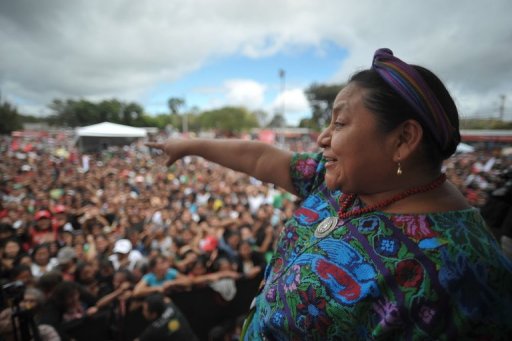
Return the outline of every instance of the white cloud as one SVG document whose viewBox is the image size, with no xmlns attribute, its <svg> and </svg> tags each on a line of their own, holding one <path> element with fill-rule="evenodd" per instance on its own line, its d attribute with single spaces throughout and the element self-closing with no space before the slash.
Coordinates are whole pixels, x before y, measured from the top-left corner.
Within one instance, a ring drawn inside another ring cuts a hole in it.
<svg viewBox="0 0 512 341">
<path fill-rule="evenodd" d="M 264 102 L 264 98 L 265 86 L 255 81 L 251 80 L 229 80 L 225 82 L 226 96 L 226 105 L 242 106 L 246 107 L 250 109 L 260 109 Z"/>
<path fill-rule="evenodd" d="M 430 1 L 292 0 L 258 1 L 225 0 L 165 1 L 81 0 L 73 1 L 48 0 L 0 1 L 0 84 L 3 96 L 22 99 L 26 104 L 43 107 L 56 97 L 114 98 L 135 100 L 157 84 L 175 81 L 204 65 L 210 59 L 239 54 L 256 58 L 270 55 L 294 46 L 319 46 L 322 41 L 331 41 L 347 49 L 349 55 L 331 81 L 343 81 L 356 69 L 370 66 L 373 51 L 379 47 L 391 47 L 399 58 L 429 67 L 445 80 L 466 113 L 478 111 L 476 107 L 503 94 L 512 99 L 512 26 L 510 22 L 512 2 L 508 0 L 496 0 L 488 2 L 456 0 L 450 1 L 436 0 Z M 246 101 L 252 105 L 258 105 L 263 90 L 248 85 L 249 96 L 232 87 L 226 96 L 228 101 Z"/>
<path fill-rule="evenodd" d="M 282 112 L 284 111 L 286 120 L 288 124 L 293 126 L 298 125 L 301 119 L 310 116 L 310 112 L 311 110 L 303 89 L 296 88 L 294 89 L 287 90 L 283 93 L 278 95 L 275 99 L 272 104 L 272 108 L 271 112 Z"/>
<path fill-rule="evenodd" d="M 274 100 L 273 105 L 274 111 L 282 111 L 284 107 L 285 113 L 303 113 L 309 111 L 309 104 L 303 90 L 298 88 L 284 91 L 285 92 L 281 94 Z"/>
</svg>

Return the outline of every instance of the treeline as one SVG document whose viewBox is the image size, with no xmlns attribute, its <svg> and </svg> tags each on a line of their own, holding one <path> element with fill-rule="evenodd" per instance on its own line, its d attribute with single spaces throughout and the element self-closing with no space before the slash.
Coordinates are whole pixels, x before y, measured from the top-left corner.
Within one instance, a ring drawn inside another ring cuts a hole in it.
<svg viewBox="0 0 512 341">
<path fill-rule="evenodd" d="M 148 115 L 140 104 L 133 102 L 123 102 L 116 99 L 112 99 L 94 102 L 83 99 L 78 100 L 70 99 L 65 100 L 55 99 L 48 105 L 51 115 L 44 117 L 36 117 L 19 113 L 17 108 L 11 104 L 4 101 L 0 103 L 0 134 L 7 134 L 12 131 L 22 129 L 24 123 L 45 123 L 51 126 L 60 127 L 76 127 L 90 125 L 107 121 L 127 125 L 141 127 L 156 127 L 162 129 L 170 126 L 179 131 L 190 131 L 213 130 L 227 132 L 241 132 L 257 127 L 286 127 L 286 121 L 281 112 L 276 113 L 270 118 L 268 113 L 261 110 L 251 111 L 242 107 L 224 107 L 212 110 L 202 111 L 194 107 L 185 110 L 185 99 L 172 97 L 168 100 L 168 112 L 155 115 Z M 343 88 L 344 84 L 313 84 L 304 91 L 311 107 L 311 116 L 300 121 L 299 127 L 309 128 L 318 131 L 329 123 L 334 100 L 338 92 Z M 495 119 L 461 119 L 461 129 L 512 129 L 512 123 Z"/>
</svg>

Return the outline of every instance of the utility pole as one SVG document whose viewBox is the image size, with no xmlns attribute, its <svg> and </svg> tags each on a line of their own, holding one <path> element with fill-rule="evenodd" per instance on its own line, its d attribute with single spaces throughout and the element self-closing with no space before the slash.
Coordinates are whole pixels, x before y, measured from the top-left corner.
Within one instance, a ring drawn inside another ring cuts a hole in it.
<svg viewBox="0 0 512 341">
<path fill-rule="evenodd" d="M 500 121 L 503 121 L 504 117 L 505 107 L 506 95 L 502 94 L 501 96 L 500 94 L 501 101 L 499 109 L 499 113 Z"/>
</svg>

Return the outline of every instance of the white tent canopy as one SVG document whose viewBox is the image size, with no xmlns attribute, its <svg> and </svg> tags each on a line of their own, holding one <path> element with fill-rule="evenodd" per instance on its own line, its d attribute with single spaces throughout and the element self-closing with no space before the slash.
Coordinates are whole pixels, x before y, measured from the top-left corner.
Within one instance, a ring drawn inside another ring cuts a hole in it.
<svg viewBox="0 0 512 341">
<path fill-rule="evenodd" d="M 83 137 L 126 137 L 131 138 L 146 137 L 147 133 L 145 129 L 139 128 L 123 125 L 107 122 L 103 122 L 98 124 L 82 127 L 76 129 L 76 134 L 78 138 Z"/>
<path fill-rule="evenodd" d="M 471 153 L 475 151 L 475 148 L 472 146 L 462 142 L 461 142 L 457 145 L 456 152 L 461 153 Z"/>
</svg>

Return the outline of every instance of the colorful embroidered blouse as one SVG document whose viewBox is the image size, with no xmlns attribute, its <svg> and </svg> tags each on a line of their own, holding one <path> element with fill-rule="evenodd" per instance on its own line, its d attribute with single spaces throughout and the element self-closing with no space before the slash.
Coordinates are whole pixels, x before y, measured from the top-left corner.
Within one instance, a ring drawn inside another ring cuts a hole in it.
<svg viewBox="0 0 512 341">
<path fill-rule="evenodd" d="M 486 228 L 482 218 L 476 209 L 427 214 L 393 214 L 381 212 L 368 213 L 339 223 L 338 228 L 325 238 L 317 239 L 314 235 L 315 228 L 324 218 L 336 215 L 340 191 L 330 192 L 324 185 L 325 168 L 320 154 L 296 154 L 292 159 L 291 172 L 294 184 L 304 201 L 282 230 L 276 251 L 266 271 L 264 287 L 255 300 L 255 309 L 245 335 L 245 340 L 305 340 L 432 339 L 505 339 L 512 334 L 512 263 L 502 254 L 496 241 Z"/>
</svg>

